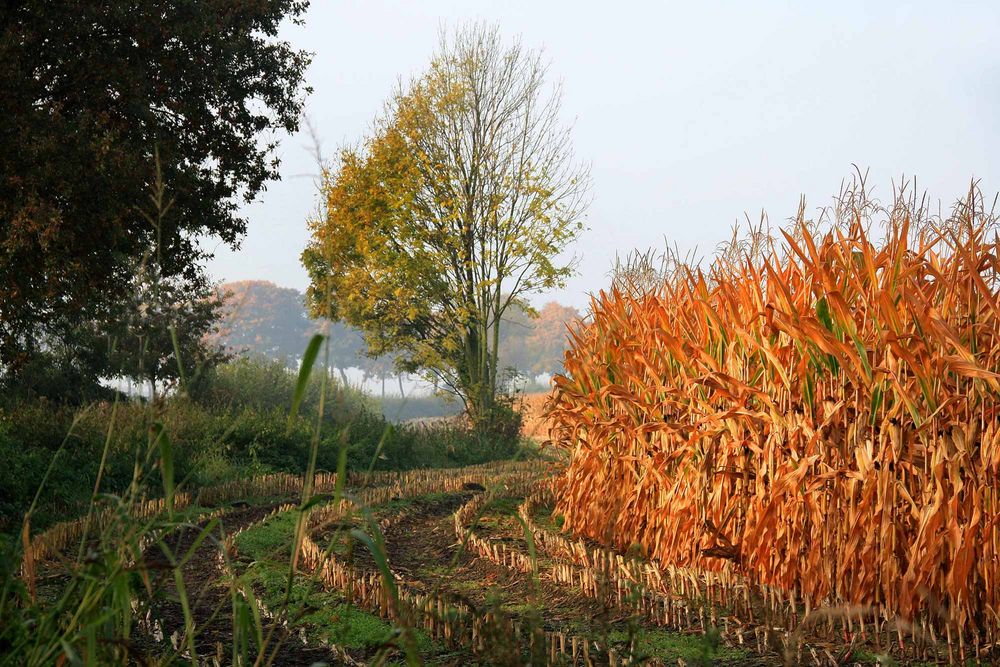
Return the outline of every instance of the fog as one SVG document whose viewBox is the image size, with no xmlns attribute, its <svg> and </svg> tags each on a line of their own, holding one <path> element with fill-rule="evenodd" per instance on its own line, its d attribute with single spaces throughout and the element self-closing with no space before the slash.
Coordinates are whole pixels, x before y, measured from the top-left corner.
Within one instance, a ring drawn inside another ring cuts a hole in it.
<svg viewBox="0 0 1000 667">
<path fill-rule="evenodd" d="M 603 288 L 616 254 L 666 243 L 707 256 L 745 214 L 756 220 L 764 209 L 774 225 L 793 215 L 803 194 L 811 210 L 828 203 L 855 166 L 867 171 L 876 196 L 889 198 L 893 183 L 916 174 L 918 186 L 946 206 L 976 179 L 991 193 L 1000 188 L 1000 140 L 994 126 L 1000 103 L 1000 7 L 994 3 L 912 3 L 905 6 L 866 2 L 717 4 L 696 3 L 368 2 L 314 2 L 304 26 L 288 26 L 283 36 L 316 54 L 307 78 L 314 91 L 306 105 L 325 155 L 361 139 L 399 78 L 418 73 L 428 64 L 441 28 L 478 19 L 498 24 L 506 35 L 543 50 L 551 63 L 550 78 L 563 84 L 565 122 L 573 124 L 577 156 L 592 166 L 593 188 L 586 232 L 574 247 L 580 271 L 563 290 L 536 297 L 537 303 L 553 298 L 578 307 L 586 305 L 587 293 Z M 282 139 L 283 179 L 245 209 L 251 227 L 239 253 L 219 247 L 210 271 L 219 280 L 259 278 L 302 289 L 308 283 L 298 257 L 309 236 L 304 221 L 316 207 L 315 163 L 308 132 Z"/>
</svg>

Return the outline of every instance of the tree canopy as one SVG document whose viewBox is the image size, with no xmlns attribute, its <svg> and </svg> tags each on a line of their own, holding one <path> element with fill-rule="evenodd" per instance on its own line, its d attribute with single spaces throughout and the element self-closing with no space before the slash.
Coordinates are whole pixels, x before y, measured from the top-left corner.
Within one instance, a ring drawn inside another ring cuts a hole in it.
<svg viewBox="0 0 1000 667">
<path fill-rule="evenodd" d="M 444 36 L 427 72 L 399 88 L 388 102 L 385 114 L 376 121 L 374 133 L 360 148 L 342 150 L 337 166 L 325 175 L 323 215 L 311 223 L 312 240 L 302 256 L 312 282 L 308 293 L 313 314 L 342 318 L 363 331 L 370 350 L 377 355 L 395 350 L 401 369 L 426 371 L 465 400 L 474 418 L 489 412 L 497 390 L 500 325 L 504 313 L 531 293 L 560 286 L 572 271 L 571 262 L 558 259 L 582 229 L 589 176 L 573 159 L 568 130 L 559 124 L 560 93 L 545 83 L 546 68 L 539 53 L 505 42 L 495 29 L 472 26 Z"/>
<path fill-rule="evenodd" d="M 246 352 L 279 360 L 288 366 L 294 368 L 305 349 L 311 335 L 316 332 L 316 323 L 307 316 L 302 293 L 295 289 L 280 287 L 269 281 L 248 280 L 225 283 L 220 286 L 218 291 L 223 300 L 222 317 L 217 337 L 220 344 L 236 353 Z"/>
<path fill-rule="evenodd" d="M 198 236 L 214 236 L 235 247 L 247 225 L 237 211 L 240 202 L 252 200 L 278 172 L 274 132 L 297 130 L 304 92 L 303 75 L 310 57 L 276 37 L 282 21 L 299 19 L 308 4 L 301 0 L 261 0 L 257 2 L 152 0 L 86 2 L 13 0 L 0 7 L 0 243 L 0 360 L 6 368 L 23 358 L 49 333 L 77 320 L 109 319 L 116 300 L 127 294 L 136 262 L 156 244 L 160 244 L 162 275 L 204 285 Z M 156 231 L 140 213 L 159 168 L 174 200 L 162 229 Z"/>
</svg>

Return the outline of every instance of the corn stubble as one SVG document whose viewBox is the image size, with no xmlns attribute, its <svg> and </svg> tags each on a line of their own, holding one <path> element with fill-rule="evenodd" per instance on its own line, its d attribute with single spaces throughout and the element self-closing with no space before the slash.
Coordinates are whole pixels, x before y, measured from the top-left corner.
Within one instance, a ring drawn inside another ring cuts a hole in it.
<svg viewBox="0 0 1000 667">
<path fill-rule="evenodd" d="M 619 285 L 593 298 L 590 317 L 573 328 L 563 376 L 558 377 L 548 406 L 552 441 L 573 455 L 556 488 L 568 530 L 624 548 L 640 544 L 655 561 L 752 582 L 768 601 L 779 595 L 792 620 L 817 608 L 863 608 L 901 630 L 922 628 L 947 645 L 983 647 L 998 641 L 1000 602 L 1000 374 L 1000 259 L 994 217 L 974 188 L 946 220 L 929 218 L 923 208 L 899 194 L 891 207 L 879 208 L 865 195 L 852 192 L 823 234 L 800 213 L 790 232 L 772 235 L 758 229 L 747 246 L 732 245 L 705 269 L 674 270 L 652 290 Z M 871 232 L 875 216 L 885 224 L 880 233 Z"/>
</svg>

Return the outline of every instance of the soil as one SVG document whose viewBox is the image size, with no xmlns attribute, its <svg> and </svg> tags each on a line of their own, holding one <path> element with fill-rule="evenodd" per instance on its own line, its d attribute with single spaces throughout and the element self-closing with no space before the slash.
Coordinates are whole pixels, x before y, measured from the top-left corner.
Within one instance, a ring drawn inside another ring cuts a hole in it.
<svg viewBox="0 0 1000 667">
<path fill-rule="evenodd" d="M 231 661 L 233 634 L 232 600 L 218 561 L 220 532 L 216 532 L 201 543 L 182 569 L 184 584 L 196 630 L 195 645 L 200 660 L 216 656 L 222 666 Z M 180 637 L 185 626 L 184 615 L 168 560 L 161 549 L 155 545 L 146 550 L 144 558 L 148 568 L 155 573 L 151 582 L 154 590 L 163 591 L 163 598 L 153 611 L 153 617 L 160 621 L 167 643 L 174 632 Z M 317 662 L 338 663 L 328 648 L 305 645 L 286 629 L 276 634 L 270 645 L 274 655 L 273 666 L 311 665 Z M 226 533 L 231 534 L 263 520 L 276 506 L 272 505 L 237 509 L 222 518 Z M 166 542 L 175 555 L 187 553 L 200 532 L 200 527 L 186 530 L 172 537 Z M 182 653 L 186 647 L 180 646 Z"/>
</svg>

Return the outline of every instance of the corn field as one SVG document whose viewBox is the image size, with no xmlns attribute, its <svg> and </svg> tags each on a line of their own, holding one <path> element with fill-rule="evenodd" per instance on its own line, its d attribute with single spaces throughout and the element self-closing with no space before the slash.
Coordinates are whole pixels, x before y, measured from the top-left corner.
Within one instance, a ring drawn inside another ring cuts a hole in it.
<svg viewBox="0 0 1000 667">
<path fill-rule="evenodd" d="M 996 642 L 1000 628 L 1000 374 L 999 246 L 992 212 L 974 188 L 946 219 L 928 216 L 924 207 L 900 194 L 888 207 L 877 206 L 864 192 L 843 199 L 830 219 L 811 224 L 801 212 L 789 231 L 774 235 L 760 228 L 746 242 L 729 244 L 706 268 L 675 267 L 650 289 L 620 284 L 592 298 L 590 316 L 571 330 L 564 375 L 557 377 L 549 406 L 552 443 L 571 452 L 571 462 L 558 483 L 558 509 L 573 532 L 627 549 L 636 544 L 662 564 L 737 575 L 808 610 L 839 605 L 861 605 L 884 617 L 947 635 L 949 646 Z"/>
</svg>

